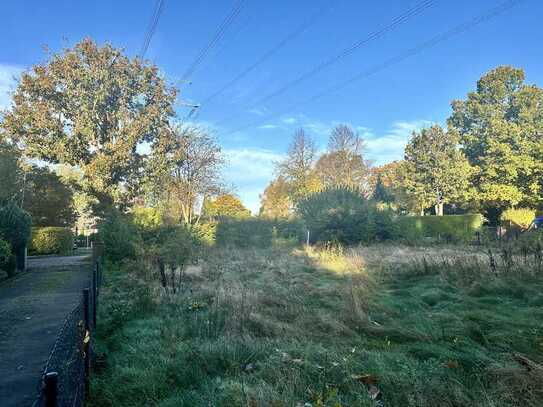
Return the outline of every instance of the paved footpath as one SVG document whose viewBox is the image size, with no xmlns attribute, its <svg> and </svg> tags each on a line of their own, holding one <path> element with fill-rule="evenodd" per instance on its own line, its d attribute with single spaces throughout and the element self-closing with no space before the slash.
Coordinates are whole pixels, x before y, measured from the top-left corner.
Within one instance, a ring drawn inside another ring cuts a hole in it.
<svg viewBox="0 0 543 407">
<path fill-rule="evenodd" d="M 85 256 L 71 256 L 67 257 L 29 258 L 29 271 L 14 278 L 0 283 L 0 407 L 27 407 L 31 406 L 37 394 L 39 378 L 48 356 L 66 316 L 80 300 L 82 288 L 87 287 L 89 282 L 90 258 Z"/>
</svg>

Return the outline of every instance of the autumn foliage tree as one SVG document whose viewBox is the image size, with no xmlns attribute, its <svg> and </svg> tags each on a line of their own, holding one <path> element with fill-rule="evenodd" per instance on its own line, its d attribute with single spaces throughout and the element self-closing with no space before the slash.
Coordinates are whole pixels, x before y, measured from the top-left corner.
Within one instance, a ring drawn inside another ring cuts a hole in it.
<svg viewBox="0 0 543 407">
<path fill-rule="evenodd" d="M 328 145 L 328 151 L 320 157 L 316 163 L 315 170 L 324 188 L 335 188 L 339 187 L 354 188 L 367 192 L 369 189 L 369 166 L 363 157 L 364 145 L 364 140 L 350 126 L 344 125 L 338 125 L 331 133 Z"/>
<path fill-rule="evenodd" d="M 81 169 L 91 191 L 103 205 L 108 206 L 127 202 L 141 179 L 145 157 L 137 151 L 140 144 L 147 143 L 152 149 L 161 137 L 169 133 L 169 119 L 174 115 L 173 106 L 176 95 L 175 89 L 167 87 L 156 66 L 150 65 L 137 58 L 130 59 L 117 49 L 108 44 L 100 46 L 88 38 L 72 47 L 51 56 L 47 62 L 34 66 L 30 71 L 23 73 L 14 95 L 12 107 L 5 115 L 3 125 L 7 133 L 19 144 L 25 148 L 25 154 L 29 157 L 56 164 L 66 164 Z"/>
<path fill-rule="evenodd" d="M 321 185 L 319 180 L 314 170 L 314 166 L 317 156 L 317 149 L 314 141 L 303 129 L 299 129 L 294 135 L 285 159 L 278 163 L 277 168 L 278 175 L 283 177 L 288 184 L 289 188 L 289 195 L 292 201 L 296 202 L 306 196 L 320 189 Z"/>
<path fill-rule="evenodd" d="M 261 199 L 260 216 L 273 219 L 286 218 L 290 216 L 292 211 L 292 202 L 289 196 L 289 185 L 283 176 L 279 176 L 268 184 L 260 198 Z"/>
<path fill-rule="evenodd" d="M 251 216 L 250 210 L 245 207 L 239 198 L 231 194 L 223 194 L 213 199 L 207 199 L 204 203 L 202 210 L 202 215 L 206 218 L 217 219 L 226 218 L 243 219 Z"/>
<path fill-rule="evenodd" d="M 395 161 L 371 168 L 370 184 L 372 191 L 372 199 L 378 202 L 385 203 L 391 207 L 402 212 L 412 212 L 421 211 L 414 196 L 408 193 L 406 188 L 407 182 L 406 164 L 404 160 L 397 160 Z"/>
</svg>

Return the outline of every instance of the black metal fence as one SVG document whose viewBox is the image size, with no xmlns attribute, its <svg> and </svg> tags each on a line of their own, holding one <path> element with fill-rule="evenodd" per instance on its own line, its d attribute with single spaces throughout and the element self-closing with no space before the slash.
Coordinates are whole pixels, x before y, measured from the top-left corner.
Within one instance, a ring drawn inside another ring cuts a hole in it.
<svg viewBox="0 0 543 407">
<path fill-rule="evenodd" d="M 93 263 L 89 280 L 89 287 L 82 290 L 79 302 L 67 316 L 62 327 L 59 332 L 45 365 L 39 381 L 38 395 L 32 407 L 74 407 L 83 406 L 85 398 L 89 392 L 89 382 L 91 370 L 95 357 L 93 346 L 93 341 L 97 320 L 98 297 L 102 280 L 102 267 L 100 259 L 100 250 L 97 246 L 93 251 Z"/>
</svg>

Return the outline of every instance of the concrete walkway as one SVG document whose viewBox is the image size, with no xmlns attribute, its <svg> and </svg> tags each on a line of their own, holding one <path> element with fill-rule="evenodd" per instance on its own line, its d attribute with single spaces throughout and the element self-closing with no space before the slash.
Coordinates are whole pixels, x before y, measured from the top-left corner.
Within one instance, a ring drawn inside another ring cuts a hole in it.
<svg viewBox="0 0 543 407">
<path fill-rule="evenodd" d="M 67 314 L 71 311 L 81 298 L 81 290 L 88 286 L 90 273 L 90 256 L 71 256 L 67 257 L 53 257 L 29 258 L 29 271 L 0 284 L 0 407 L 31 406 L 37 394 L 39 378 L 57 335 Z"/>
</svg>

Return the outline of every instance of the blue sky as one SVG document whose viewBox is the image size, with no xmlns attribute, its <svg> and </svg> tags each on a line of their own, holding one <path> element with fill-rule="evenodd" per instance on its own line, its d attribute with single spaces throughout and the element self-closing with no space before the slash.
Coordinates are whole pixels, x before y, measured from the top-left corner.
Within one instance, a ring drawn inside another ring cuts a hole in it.
<svg viewBox="0 0 543 407">
<path fill-rule="evenodd" d="M 450 100 L 464 97 L 483 73 L 499 65 L 507 64 L 525 68 L 528 82 L 543 86 L 543 71 L 541 67 L 543 1 L 523 0 L 505 12 L 460 34 L 309 103 L 297 104 L 348 78 L 384 63 L 425 41 L 502 3 L 495 0 L 438 0 L 430 7 L 378 38 L 361 47 L 347 57 L 261 104 L 261 100 L 326 60 L 383 27 L 420 1 L 387 0 L 378 2 L 317 0 L 278 1 L 248 0 L 238 16 L 191 77 L 192 84 L 181 84 L 181 98 L 198 104 L 252 64 L 305 21 L 311 21 L 306 29 L 258 67 L 202 108 L 197 117 L 190 119 L 209 127 L 217 136 L 230 163 L 224 173 L 226 181 L 237 186 L 237 193 L 253 211 L 258 211 L 260 194 L 273 175 L 273 163 L 281 159 L 296 128 L 304 127 L 324 149 L 330 129 L 337 123 L 350 123 L 366 138 L 368 157 L 378 164 L 401 158 L 405 143 L 412 131 L 434 122 L 444 123 L 450 112 Z M 3 4 L 3 23 L 0 27 L 0 106 L 7 106 L 14 77 L 23 69 L 44 60 L 43 45 L 55 51 L 88 36 L 101 43 L 108 41 L 135 56 L 139 51 L 156 1 L 43 1 L 27 0 Z M 236 0 L 203 0 L 195 2 L 165 0 L 163 12 L 146 56 L 160 67 L 168 81 L 175 83 L 209 41 L 234 4 Z M 179 105 L 178 112 L 182 118 L 189 112 Z"/>
</svg>

